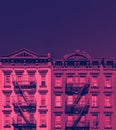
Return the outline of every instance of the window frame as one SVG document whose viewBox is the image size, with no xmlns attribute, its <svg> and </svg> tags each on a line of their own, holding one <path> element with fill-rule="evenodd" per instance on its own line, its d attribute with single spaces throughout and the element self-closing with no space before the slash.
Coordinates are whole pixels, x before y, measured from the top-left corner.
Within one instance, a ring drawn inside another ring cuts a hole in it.
<svg viewBox="0 0 116 130">
<path fill-rule="evenodd" d="M 62 96 L 60 95 L 55 95 L 55 107 L 62 107 Z"/>
</svg>

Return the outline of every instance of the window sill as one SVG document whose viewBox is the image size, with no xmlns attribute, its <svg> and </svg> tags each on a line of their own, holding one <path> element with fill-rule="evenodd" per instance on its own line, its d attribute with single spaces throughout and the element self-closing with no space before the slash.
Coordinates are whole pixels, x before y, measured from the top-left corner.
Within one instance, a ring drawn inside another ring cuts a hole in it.
<svg viewBox="0 0 116 130">
<path fill-rule="evenodd" d="M 99 106 L 91 106 L 91 108 L 99 108 Z"/>
<path fill-rule="evenodd" d="M 62 106 L 55 106 L 55 108 L 62 108 Z"/>
<path fill-rule="evenodd" d="M 108 129 L 112 129 L 112 126 L 106 126 L 103 128 Z"/>
<path fill-rule="evenodd" d="M 11 108 L 11 106 L 9 105 L 4 105 L 4 108 Z"/>
<path fill-rule="evenodd" d="M 4 85 L 4 88 L 11 88 L 11 86 L 9 85 Z"/>
<path fill-rule="evenodd" d="M 46 128 L 48 126 L 44 125 L 41 125 L 40 128 Z"/>
<path fill-rule="evenodd" d="M 112 108 L 112 106 L 104 106 L 104 108 Z"/>
<path fill-rule="evenodd" d="M 99 129 L 99 127 L 93 126 L 90 128 L 95 129 Z"/>
<path fill-rule="evenodd" d="M 5 125 L 4 128 L 11 128 L 11 126 L 9 125 Z"/>
<path fill-rule="evenodd" d="M 47 106 L 45 105 L 41 105 L 38 107 L 43 108 L 47 108 Z"/>
<path fill-rule="evenodd" d="M 61 86 L 56 86 L 53 88 L 59 89 L 60 88 L 64 88 Z"/>
<path fill-rule="evenodd" d="M 47 85 L 40 85 L 40 88 L 47 88 Z"/>
<path fill-rule="evenodd" d="M 91 86 L 92 89 L 99 89 L 99 87 L 97 86 Z"/>
<path fill-rule="evenodd" d="M 56 126 L 53 128 L 57 129 L 61 129 L 63 127 L 61 126 Z"/>
<path fill-rule="evenodd" d="M 104 89 L 112 89 L 112 87 L 104 87 Z"/>
</svg>

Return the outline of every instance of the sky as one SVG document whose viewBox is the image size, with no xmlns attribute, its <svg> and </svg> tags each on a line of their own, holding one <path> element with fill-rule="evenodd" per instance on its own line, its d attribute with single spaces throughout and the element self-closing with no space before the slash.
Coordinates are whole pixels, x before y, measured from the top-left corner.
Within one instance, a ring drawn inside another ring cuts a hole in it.
<svg viewBox="0 0 116 130">
<path fill-rule="evenodd" d="M 83 50 L 90 54 L 93 57 L 112 57 L 116 56 L 116 1 L 114 0 L 63 0 L 50 0 L 52 1 L 44 0 L 39 0 L 35 1 L 29 0 L 5 0 L 0 2 L 0 55 L 8 55 L 17 50 L 24 48 L 34 51 L 39 54 L 47 54 L 49 51 L 53 57 L 58 58 L 63 57 L 67 53 L 71 52 L 75 50 Z"/>
</svg>

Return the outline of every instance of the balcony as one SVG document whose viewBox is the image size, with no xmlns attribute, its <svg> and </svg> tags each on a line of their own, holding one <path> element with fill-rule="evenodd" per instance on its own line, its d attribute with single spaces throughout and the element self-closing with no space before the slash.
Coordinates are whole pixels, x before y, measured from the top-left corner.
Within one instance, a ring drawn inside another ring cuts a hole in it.
<svg viewBox="0 0 116 130">
<path fill-rule="evenodd" d="M 74 111 L 74 109 L 73 105 L 65 105 L 65 113 L 74 113 L 73 109 Z"/>
<path fill-rule="evenodd" d="M 75 112 L 76 113 L 81 114 L 79 113 L 83 112 L 83 114 L 87 114 L 89 109 L 89 105 L 88 104 L 84 106 L 79 105 L 81 106 L 76 107 Z"/>
<path fill-rule="evenodd" d="M 36 91 L 36 81 L 20 80 L 18 81 L 13 81 L 14 89 L 15 93 L 21 93 L 21 90 L 20 89 L 27 91 L 29 94 L 35 93 Z"/>
<path fill-rule="evenodd" d="M 66 84 L 65 91 L 66 94 L 72 94 L 76 93 L 77 94 L 85 95 L 89 92 L 88 91 L 90 85 L 85 83 L 86 84 L 73 84 L 75 85 L 71 84 Z"/>
<path fill-rule="evenodd" d="M 65 108 L 65 113 L 73 113 L 80 114 L 82 111 L 83 109 L 83 114 L 87 114 L 89 109 L 89 104 L 84 104 L 86 105 L 78 105 L 75 107 L 72 105 L 66 105 Z"/>
<path fill-rule="evenodd" d="M 99 127 L 98 128 L 99 124 L 99 121 L 97 120 L 93 121 L 92 120 L 92 124 L 91 128 L 94 129 L 98 129 Z"/>
<path fill-rule="evenodd" d="M 90 128 L 90 122 L 88 121 L 80 121 L 78 125 L 75 127 L 73 127 L 73 122 L 75 121 L 67 121 L 66 124 L 65 129 L 68 130 L 89 130 Z"/>
<path fill-rule="evenodd" d="M 27 129 L 32 129 L 33 128 L 33 130 L 36 130 L 36 121 L 34 119 L 32 120 L 31 118 L 29 123 L 26 123 L 21 121 L 19 122 L 18 120 L 14 119 L 14 118 L 12 119 L 12 124 L 15 128 L 18 128 L 18 129 L 24 129 L 24 128 L 26 129 L 27 128 Z M 35 129 L 34 129 L 35 128 Z"/>
<path fill-rule="evenodd" d="M 34 112 L 36 111 L 36 102 L 35 98 L 31 99 L 32 100 L 27 100 L 27 102 L 26 102 L 23 100 L 16 100 L 13 96 L 13 98 L 12 102 L 14 106 L 14 109 L 17 113 L 19 111 L 18 107 L 20 107 L 23 111 Z M 27 96 L 27 98 L 28 98 L 28 97 Z M 30 97 L 29 96 L 29 98 L 30 98 Z"/>
</svg>

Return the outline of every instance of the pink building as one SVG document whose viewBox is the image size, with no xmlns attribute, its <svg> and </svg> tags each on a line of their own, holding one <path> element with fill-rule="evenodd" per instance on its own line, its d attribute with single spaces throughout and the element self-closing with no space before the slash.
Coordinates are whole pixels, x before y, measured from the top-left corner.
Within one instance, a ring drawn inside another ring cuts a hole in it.
<svg viewBox="0 0 116 130">
<path fill-rule="evenodd" d="M 116 130 L 116 126 L 115 122 L 116 116 L 116 86 L 116 59 L 110 58 L 111 59 L 96 58 L 92 59 L 90 55 L 83 51 L 77 50 L 76 51 L 69 53 L 65 55 L 63 60 L 55 60 L 53 64 L 53 78 L 52 91 L 55 102 L 52 102 L 52 118 L 56 120 L 52 123 L 52 130 L 107 130 Z"/>
<path fill-rule="evenodd" d="M 0 129 L 3 130 L 116 130 L 115 120 L 116 118 L 116 87 L 116 59 L 112 58 L 108 59 L 100 58 L 92 58 L 90 55 L 83 51 L 77 50 L 73 52 L 67 54 L 60 60 L 50 58 L 50 54 L 43 56 L 34 53 L 26 49 L 22 49 L 8 56 L 4 56 L 0 57 L 0 98 L 0 116 L 1 114 L 0 123 Z"/>
<path fill-rule="evenodd" d="M 10 55 L 9 56 L 1 57 L 0 62 L 0 89 L 1 87 L 0 94 L 0 116 L 1 114 L 0 123 L 0 129 L 3 130 L 51 130 L 51 78 L 51 68 L 49 59 L 50 59 L 49 55 L 41 56 L 34 53 L 25 49 L 24 49 Z"/>
</svg>

